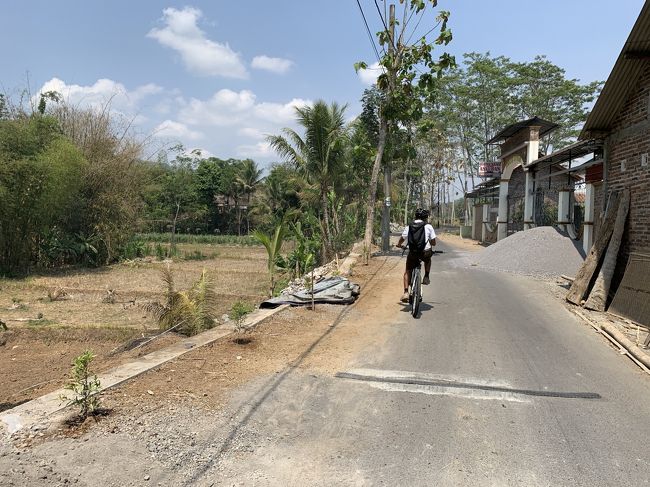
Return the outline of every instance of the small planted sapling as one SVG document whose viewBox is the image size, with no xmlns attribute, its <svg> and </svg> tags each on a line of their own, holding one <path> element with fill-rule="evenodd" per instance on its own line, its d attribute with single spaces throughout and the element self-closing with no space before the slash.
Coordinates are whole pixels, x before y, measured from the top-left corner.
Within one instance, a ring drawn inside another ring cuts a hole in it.
<svg viewBox="0 0 650 487">
<path fill-rule="evenodd" d="M 234 329 L 237 334 L 240 335 L 246 330 L 244 326 L 245 318 L 254 309 L 252 305 L 246 302 L 242 301 L 237 301 L 232 305 L 231 311 L 229 315 L 230 319 L 234 322 Z M 234 341 L 237 343 L 247 343 L 251 340 L 246 340 L 238 336 Z"/>
<path fill-rule="evenodd" d="M 79 409 L 79 415 L 81 419 L 85 419 L 90 415 L 96 414 L 99 410 L 100 402 L 99 393 L 101 389 L 101 385 L 100 381 L 95 374 L 91 372 L 90 365 L 95 356 L 91 351 L 87 350 L 74 359 L 72 364 L 73 368 L 68 384 L 64 388 L 72 392 L 72 398 L 64 395 L 60 396 L 61 401 L 67 401 L 66 406 L 77 406 Z"/>
</svg>

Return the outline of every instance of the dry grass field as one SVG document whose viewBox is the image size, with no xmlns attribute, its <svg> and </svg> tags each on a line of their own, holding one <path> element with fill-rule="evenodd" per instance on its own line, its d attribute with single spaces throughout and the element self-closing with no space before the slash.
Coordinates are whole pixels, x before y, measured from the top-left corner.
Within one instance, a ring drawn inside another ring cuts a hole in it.
<svg viewBox="0 0 650 487">
<path fill-rule="evenodd" d="M 116 348 L 134 338 L 153 334 L 159 329 L 156 320 L 142 309 L 146 302 L 163 300 L 163 283 L 160 270 L 170 264 L 177 289 L 185 289 L 192 285 L 205 269 L 213 281 L 219 300 L 216 316 L 228 313 L 235 302 L 241 300 L 255 305 L 263 300 L 268 287 L 267 280 L 266 252 L 263 247 L 204 244 L 179 244 L 180 255 L 189 255 L 196 251 L 207 257 L 202 260 L 186 260 L 162 261 L 152 258 L 139 259 L 98 269 L 76 269 L 18 279 L 0 279 L 0 319 L 6 323 L 8 330 L 0 333 L 0 405 L 2 410 L 61 386 L 69 372 L 72 359 L 88 348 L 97 354 L 95 369 L 100 371 L 118 364 L 135 354 L 147 353 L 180 338 L 170 335 L 136 351 L 111 353 Z"/>
</svg>

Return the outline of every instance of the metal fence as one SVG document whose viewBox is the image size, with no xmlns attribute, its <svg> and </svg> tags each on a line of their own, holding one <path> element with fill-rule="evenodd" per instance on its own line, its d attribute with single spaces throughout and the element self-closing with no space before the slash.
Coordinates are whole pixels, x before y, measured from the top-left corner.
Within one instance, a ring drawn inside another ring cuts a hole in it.
<svg viewBox="0 0 650 487">
<path fill-rule="evenodd" d="M 559 195 L 558 190 L 551 188 L 539 188 L 535 190 L 534 202 L 533 221 L 536 226 L 551 226 L 557 224 L 558 206 Z"/>
<path fill-rule="evenodd" d="M 522 194 L 517 194 L 513 195 L 508 195 L 508 209 L 507 218 L 508 226 L 507 224 L 508 235 L 520 231 L 524 231 L 524 216 L 525 196 Z"/>
</svg>

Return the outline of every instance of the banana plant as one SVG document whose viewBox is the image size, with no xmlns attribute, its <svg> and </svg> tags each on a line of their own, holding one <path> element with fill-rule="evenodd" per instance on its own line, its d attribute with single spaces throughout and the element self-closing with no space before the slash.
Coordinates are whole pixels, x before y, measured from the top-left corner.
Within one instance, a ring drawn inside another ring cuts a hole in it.
<svg viewBox="0 0 650 487">
<path fill-rule="evenodd" d="M 274 293 L 276 283 L 275 278 L 276 271 L 278 267 L 278 263 L 281 258 L 281 250 L 285 235 L 285 227 L 284 222 L 280 222 L 276 227 L 274 233 L 270 236 L 258 230 L 253 231 L 253 237 L 265 247 L 267 251 L 268 257 L 269 287 L 269 297 L 272 297 Z"/>
</svg>

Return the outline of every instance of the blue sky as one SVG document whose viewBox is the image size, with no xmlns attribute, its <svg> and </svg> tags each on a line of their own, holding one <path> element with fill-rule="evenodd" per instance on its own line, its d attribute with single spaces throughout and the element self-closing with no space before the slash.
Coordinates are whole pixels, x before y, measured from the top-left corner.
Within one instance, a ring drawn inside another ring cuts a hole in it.
<svg viewBox="0 0 650 487">
<path fill-rule="evenodd" d="M 180 142 L 189 148 L 200 148 L 218 157 L 251 157 L 263 165 L 277 159 L 265 143 L 264 134 L 277 133 L 282 127 L 293 126 L 293 107 L 319 99 L 349 104 L 348 116 L 356 116 L 365 82 L 354 72 L 353 65 L 358 60 L 376 61 L 355 0 L 295 0 L 234 2 L 196 0 L 191 2 L 114 0 L 101 2 L 84 0 L 47 1 L 23 0 L 19 2 L 4 1 L 0 18 L 0 45 L 4 46 L 0 62 L 0 89 L 14 96 L 29 83 L 32 93 L 45 89 L 58 89 L 75 104 L 103 105 L 110 98 L 113 110 L 130 121 L 141 135 L 150 135 L 152 149 Z M 450 25 L 455 37 L 447 49 L 460 59 L 463 52 L 475 51 L 503 55 L 522 62 L 542 53 L 567 71 L 567 75 L 585 82 L 606 79 L 641 8 L 643 0 L 620 0 L 615 3 L 598 0 L 548 0 L 540 3 L 527 0 L 440 0 L 439 7 L 451 11 Z M 373 0 L 360 0 L 374 33 L 380 29 L 380 22 Z"/>
</svg>

